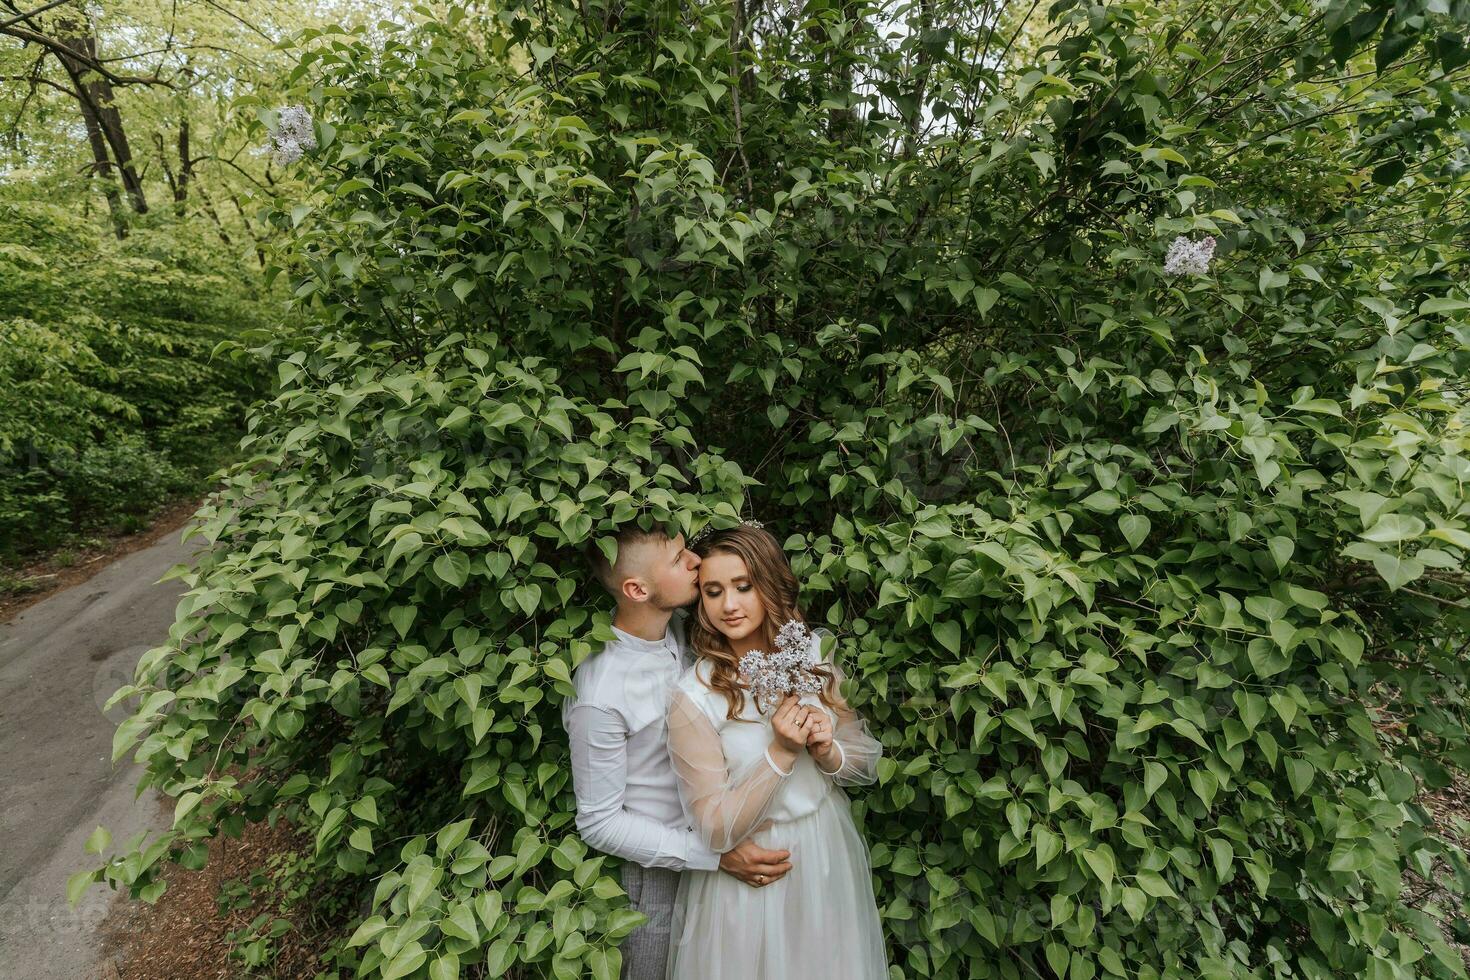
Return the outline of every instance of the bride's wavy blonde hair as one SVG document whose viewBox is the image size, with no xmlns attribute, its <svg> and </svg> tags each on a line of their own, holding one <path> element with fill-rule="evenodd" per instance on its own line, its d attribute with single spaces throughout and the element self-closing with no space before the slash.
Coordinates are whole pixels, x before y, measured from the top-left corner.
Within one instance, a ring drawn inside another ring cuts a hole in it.
<svg viewBox="0 0 1470 980">
<path fill-rule="evenodd" d="M 702 559 L 714 553 L 733 554 L 744 561 L 752 585 L 764 610 L 759 649 L 774 651 L 777 630 L 789 620 L 806 621 L 797 603 L 798 584 L 784 551 L 770 532 L 750 525 L 740 525 L 730 529 L 712 532 L 693 549 Z M 698 658 L 711 663 L 710 687 L 726 696 L 728 720 L 735 720 L 743 712 L 747 687 L 740 677 L 737 658 L 727 639 L 706 616 L 702 591 L 688 627 L 688 639 Z M 818 698 L 830 708 L 844 706 L 831 672 L 823 664 L 806 669 L 824 680 Z"/>
</svg>

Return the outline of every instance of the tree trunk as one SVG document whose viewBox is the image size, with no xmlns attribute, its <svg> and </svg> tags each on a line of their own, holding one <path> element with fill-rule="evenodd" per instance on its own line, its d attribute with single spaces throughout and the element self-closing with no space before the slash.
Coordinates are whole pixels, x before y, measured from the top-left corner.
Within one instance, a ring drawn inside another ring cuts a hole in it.
<svg viewBox="0 0 1470 980">
<path fill-rule="evenodd" d="M 89 143 L 93 156 L 93 172 L 102 179 L 102 187 L 107 200 L 116 236 L 121 240 L 127 236 L 127 220 L 124 212 L 120 194 L 113 180 L 112 166 L 100 125 L 87 99 L 79 96 L 79 103 Z"/>
<path fill-rule="evenodd" d="M 845 55 L 841 44 L 833 44 L 824 24 L 817 23 L 806 29 L 806 35 L 815 48 L 828 47 L 827 60 L 818 92 L 819 97 L 841 96 L 845 101 L 851 98 L 854 78 L 852 62 Z M 845 143 L 851 139 L 857 123 L 856 111 L 851 105 L 828 109 L 828 138 L 837 143 Z M 853 20 L 859 15 L 854 0 L 839 0 L 838 8 L 844 20 Z"/>
<path fill-rule="evenodd" d="M 919 127 L 922 121 L 928 78 L 933 59 L 924 37 L 933 26 L 933 0 L 920 0 L 920 11 L 918 44 L 915 59 L 915 81 L 912 93 L 914 109 L 904 112 L 904 131 L 902 155 L 909 159 L 914 155 Z"/>
<path fill-rule="evenodd" d="M 208 194 L 201 185 L 199 192 L 204 209 L 217 226 L 217 232 L 222 241 L 228 246 L 232 246 L 233 242 L 225 228 L 221 219 Z"/>
<path fill-rule="evenodd" d="M 188 186 L 192 177 L 192 161 L 190 155 L 190 131 L 188 118 L 183 118 L 180 122 L 177 143 L 180 171 L 174 190 L 175 211 L 180 216 L 184 216 L 188 192 Z"/>
<path fill-rule="evenodd" d="M 164 174 L 172 195 L 175 214 L 180 217 L 185 217 L 189 183 L 192 177 L 192 162 L 189 157 L 189 129 L 187 119 L 180 122 L 177 144 L 180 168 L 177 176 L 170 161 L 162 134 L 153 132 L 153 139 Z"/>
<path fill-rule="evenodd" d="M 153 135 L 153 141 L 157 150 L 160 162 L 164 172 L 166 183 L 177 198 L 177 183 L 168 155 L 162 135 L 156 132 Z"/>
<path fill-rule="evenodd" d="M 266 264 L 266 254 L 260 236 L 256 234 L 245 210 L 236 195 L 231 191 L 229 195 L 230 199 L 238 213 L 246 232 L 254 243 L 257 256 L 260 265 L 263 270 Z"/>
<path fill-rule="evenodd" d="M 89 70 L 83 62 L 73 57 L 58 53 L 58 57 L 72 81 L 79 96 L 84 118 L 90 117 L 88 123 L 89 133 L 94 123 L 110 149 L 133 210 L 140 214 L 147 213 L 148 207 L 143 188 L 134 166 L 130 146 L 115 102 L 111 82 Z M 74 19 L 62 21 L 58 39 L 60 43 L 95 61 L 97 57 L 95 36 Z"/>
<path fill-rule="evenodd" d="M 189 186 L 193 179 L 193 160 L 191 156 L 191 132 L 186 103 L 182 98 L 179 103 L 180 117 L 177 139 L 177 152 L 179 163 L 179 179 L 173 186 L 173 193 L 176 215 L 185 216 Z M 195 73 L 188 59 L 180 75 L 188 81 L 185 88 L 186 94 L 193 88 Z"/>
</svg>

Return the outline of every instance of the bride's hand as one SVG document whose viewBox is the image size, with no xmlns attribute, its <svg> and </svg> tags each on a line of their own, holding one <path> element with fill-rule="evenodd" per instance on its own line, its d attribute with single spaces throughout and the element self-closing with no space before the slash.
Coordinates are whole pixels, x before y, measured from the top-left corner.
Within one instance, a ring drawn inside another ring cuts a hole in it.
<svg viewBox="0 0 1470 980">
<path fill-rule="evenodd" d="M 788 764 L 795 759 L 800 750 L 807 744 L 811 727 L 815 720 L 814 713 L 810 707 L 800 704 L 796 695 L 788 695 L 776 711 L 772 719 L 774 751 L 780 753 Z"/>
<path fill-rule="evenodd" d="M 820 767 L 829 771 L 836 768 L 838 761 L 838 754 L 834 745 L 831 719 L 823 713 L 814 711 L 812 724 L 806 745 L 807 750 Z"/>
</svg>

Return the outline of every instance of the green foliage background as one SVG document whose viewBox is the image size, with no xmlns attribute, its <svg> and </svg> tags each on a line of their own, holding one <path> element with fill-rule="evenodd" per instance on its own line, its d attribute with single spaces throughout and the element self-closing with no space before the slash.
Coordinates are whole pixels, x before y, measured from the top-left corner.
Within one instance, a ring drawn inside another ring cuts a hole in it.
<svg viewBox="0 0 1470 980">
<path fill-rule="evenodd" d="M 3 568 L 67 546 L 101 527 L 141 528 L 159 504 L 176 495 L 203 493 L 216 466 L 231 455 L 244 428 L 246 406 L 267 389 L 273 365 L 210 357 L 219 340 L 276 335 L 287 338 L 296 321 L 283 322 L 285 292 L 261 285 L 267 229 L 258 226 L 251 189 L 286 193 L 296 182 L 254 149 L 230 103 L 242 91 L 270 99 L 292 57 L 274 39 L 342 19 L 372 20 L 383 11 L 371 0 L 316 0 L 308 5 L 259 0 L 242 12 L 205 2 L 160 4 L 145 0 L 109 0 L 107 4 L 11 5 L 0 18 L 0 341 L 0 589 L 16 585 Z M 83 123 L 89 109 L 114 121 L 100 159 Z"/>
<path fill-rule="evenodd" d="M 246 404 L 269 384 L 260 366 L 241 360 L 210 360 L 214 345 L 252 330 L 263 332 L 280 320 L 280 296 L 272 302 L 261 287 L 259 272 L 218 248 L 212 229 L 178 220 L 146 221 L 123 241 L 64 203 L 46 203 L 35 187 L 22 183 L 0 198 L 0 542 L 0 558 L 12 559 L 59 545 L 89 526 L 143 517 L 171 495 L 195 489 L 232 450 L 241 433 Z"/>
<path fill-rule="evenodd" d="M 506 6 L 493 14 L 428 17 L 379 44 L 353 34 L 306 32 L 290 83 L 316 115 L 319 150 L 301 166 L 312 193 L 277 198 L 278 271 L 321 327 L 305 345 L 257 349 L 278 362 L 278 388 L 251 416 L 243 461 L 197 519 L 216 551 L 195 570 L 169 642 L 148 652 L 117 699 L 139 699 L 114 744 L 178 803 L 172 831 L 126 843 L 72 888 L 103 879 L 156 899 L 164 859 L 200 866 L 209 836 L 281 814 L 314 833 L 317 883 L 358 907 L 329 955 L 329 971 L 366 976 L 617 976 L 620 940 L 637 923 L 606 861 L 577 840 L 558 707 L 573 667 L 611 635 L 576 549 L 627 519 L 687 531 L 754 512 L 784 537 L 812 616 L 838 632 L 855 703 L 886 745 L 880 781 L 852 799 L 871 851 L 894 977 L 1459 977 L 1466 861 L 1421 803 L 1466 767 L 1466 372 L 1464 3 L 1072 3 L 984 20 L 968 5 L 765 7 L 664 4 Z M 1217 237 L 1209 274 L 1170 278 L 1160 267 L 1175 236 Z M 1441 890 L 1433 903 L 1410 902 L 1407 886 L 1427 879 Z"/>
</svg>

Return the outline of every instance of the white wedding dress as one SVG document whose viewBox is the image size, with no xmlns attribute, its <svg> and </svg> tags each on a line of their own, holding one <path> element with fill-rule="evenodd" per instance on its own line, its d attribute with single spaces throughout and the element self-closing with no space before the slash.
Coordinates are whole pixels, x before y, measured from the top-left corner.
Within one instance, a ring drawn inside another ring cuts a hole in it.
<svg viewBox="0 0 1470 980">
<path fill-rule="evenodd" d="M 843 704 L 836 712 L 821 706 L 834 721 L 834 740 L 841 746 L 843 762 L 833 775 L 824 774 L 807 751 L 800 751 L 789 776 L 781 777 L 764 756 L 774 734 L 769 718 L 761 715 L 748 692 L 738 718 L 727 720 L 726 696 L 708 687 L 710 662 L 702 659 L 683 673 L 671 695 L 668 718 L 669 749 L 687 819 L 715 851 L 726 852 L 748 837 L 765 848 L 790 850 L 791 871 L 773 883 L 753 887 L 722 871 L 683 870 L 673 913 L 667 980 L 886 980 L 888 973 L 885 946 L 871 880 L 868 849 L 851 816 L 848 797 L 841 786 L 876 782 L 881 744 L 869 734 L 862 719 Z M 841 683 L 843 672 L 828 658 L 823 661 Z M 820 636 L 811 641 L 820 654 Z"/>
</svg>

